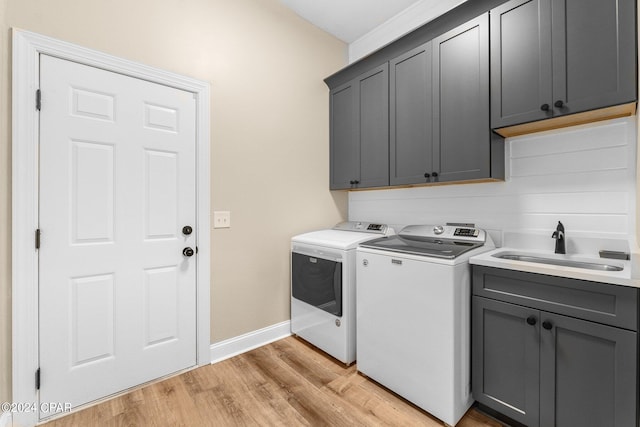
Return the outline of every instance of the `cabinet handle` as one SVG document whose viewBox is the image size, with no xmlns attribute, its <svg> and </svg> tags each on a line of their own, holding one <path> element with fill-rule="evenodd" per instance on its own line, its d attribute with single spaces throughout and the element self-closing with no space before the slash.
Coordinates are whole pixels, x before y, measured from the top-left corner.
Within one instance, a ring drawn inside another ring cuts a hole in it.
<svg viewBox="0 0 640 427">
<path fill-rule="evenodd" d="M 425 173 L 424 176 L 424 178 L 428 179 L 428 177 L 429 179 L 431 175 L 429 173 Z"/>
<path fill-rule="evenodd" d="M 543 328 L 547 330 L 551 330 L 553 326 L 551 322 L 549 321 L 544 321 L 542 324 Z"/>
<path fill-rule="evenodd" d="M 435 179 L 436 178 L 438 177 L 438 173 L 434 171 L 433 173 L 432 171 L 432 175 Z"/>
<path fill-rule="evenodd" d="M 354 184 L 357 185 L 361 182 L 358 180 L 354 180 Z"/>
<path fill-rule="evenodd" d="M 540 108 L 541 110 L 546 112 L 547 110 L 548 112 L 550 108 L 549 104 L 545 103 L 546 104 L 542 104 Z"/>
<path fill-rule="evenodd" d="M 535 316 L 531 316 L 526 319 L 527 324 L 534 326 L 537 322 L 537 320 Z"/>
<path fill-rule="evenodd" d="M 564 102 L 561 100 L 557 100 L 554 104 L 555 107 L 559 108 L 563 108 L 564 106 Z"/>
</svg>

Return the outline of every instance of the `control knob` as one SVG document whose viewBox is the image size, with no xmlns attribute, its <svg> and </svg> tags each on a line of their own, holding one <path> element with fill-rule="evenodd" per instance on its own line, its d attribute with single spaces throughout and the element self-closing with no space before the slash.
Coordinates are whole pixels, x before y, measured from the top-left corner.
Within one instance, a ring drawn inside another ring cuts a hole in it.
<svg viewBox="0 0 640 427">
<path fill-rule="evenodd" d="M 434 234 L 439 235 L 443 233 L 444 231 L 444 227 L 439 225 L 438 226 L 434 226 L 433 230 Z"/>
</svg>

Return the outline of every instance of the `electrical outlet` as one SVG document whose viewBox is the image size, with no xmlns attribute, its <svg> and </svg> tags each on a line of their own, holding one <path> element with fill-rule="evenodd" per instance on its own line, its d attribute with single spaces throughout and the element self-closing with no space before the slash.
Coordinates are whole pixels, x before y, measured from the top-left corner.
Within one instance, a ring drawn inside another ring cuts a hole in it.
<svg viewBox="0 0 640 427">
<path fill-rule="evenodd" d="M 230 228 L 230 211 L 214 211 L 213 214 L 213 228 Z"/>
</svg>

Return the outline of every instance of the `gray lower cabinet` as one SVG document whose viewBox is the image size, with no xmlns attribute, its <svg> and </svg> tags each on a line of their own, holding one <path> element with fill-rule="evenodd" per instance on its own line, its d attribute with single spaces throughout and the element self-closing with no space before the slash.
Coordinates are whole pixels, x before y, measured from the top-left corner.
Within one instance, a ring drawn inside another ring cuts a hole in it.
<svg viewBox="0 0 640 427">
<path fill-rule="evenodd" d="M 528 325 L 526 319 L 532 317 L 538 318 L 536 310 L 512 304 L 474 296 L 472 303 L 472 392 L 475 400 L 509 417 L 530 427 L 539 426 L 539 397 L 540 393 L 539 366 L 539 344 L 540 324 Z"/>
<path fill-rule="evenodd" d="M 341 189 L 389 186 L 389 162 L 388 147 L 389 141 L 388 132 L 389 94 L 388 65 L 386 63 L 330 91 L 330 189 Z"/>
<path fill-rule="evenodd" d="M 498 128 L 633 102 L 636 100 L 636 61 L 635 0 L 511 0 L 491 10 L 491 96 L 492 128 Z"/>
<path fill-rule="evenodd" d="M 472 334 L 472 394 L 477 401 L 529 427 L 545 426 L 568 427 L 636 427 L 638 423 L 638 289 L 485 267 L 473 266 Z"/>
</svg>

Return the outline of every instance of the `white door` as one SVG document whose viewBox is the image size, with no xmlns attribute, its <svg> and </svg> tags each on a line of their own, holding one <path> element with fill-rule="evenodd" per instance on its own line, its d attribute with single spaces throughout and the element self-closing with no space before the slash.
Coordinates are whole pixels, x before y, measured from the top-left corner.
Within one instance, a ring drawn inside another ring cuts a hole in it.
<svg viewBox="0 0 640 427">
<path fill-rule="evenodd" d="M 195 233 L 184 233 L 183 226 L 194 227 L 196 218 L 195 157 L 195 100 L 192 93 L 41 54 L 40 63 L 42 106 L 40 117 L 40 220 L 41 240 L 39 264 L 40 402 L 81 405 L 196 364 L 196 256 L 183 255 L 183 248 L 196 249 Z M 41 408 L 41 419 L 54 414 Z"/>
</svg>

